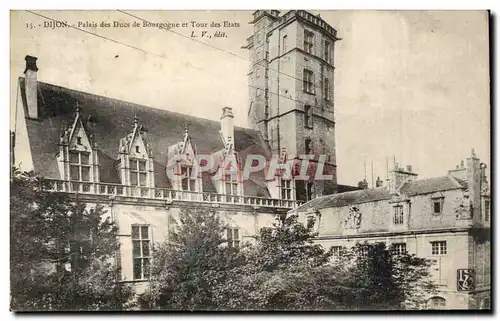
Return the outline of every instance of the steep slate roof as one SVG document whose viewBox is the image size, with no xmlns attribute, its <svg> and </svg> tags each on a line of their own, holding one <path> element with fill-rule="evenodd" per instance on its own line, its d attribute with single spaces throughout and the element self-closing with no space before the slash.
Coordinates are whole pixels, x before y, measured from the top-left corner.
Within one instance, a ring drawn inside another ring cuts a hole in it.
<svg viewBox="0 0 500 321">
<path fill-rule="evenodd" d="M 452 178 L 448 176 L 441 176 L 443 177 L 438 177 L 426 179 L 407 182 L 402 186 L 400 190 L 405 194 L 409 196 L 421 194 L 425 194 L 430 193 L 454 189 L 463 188 L 463 186 Z"/>
<path fill-rule="evenodd" d="M 38 81 L 38 96 L 39 118 L 35 120 L 27 118 L 26 122 L 34 168 L 39 174 L 48 178 L 60 178 L 56 158 L 59 148 L 58 144 L 61 129 L 71 124 L 77 101 L 81 107 L 84 119 L 91 115 L 97 122 L 93 130 L 99 151 L 100 173 L 100 182 L 119 183 L 118 174 L 114 167 L 120 140 L 132 131 L 134 115 L 138 116 L 140 125 L 144 125 L 147 130 L 147 139 L 153 151 L 155 166 L 155 182 L 157 187 L 171 188 L 165 171 L 168 147 L 182 140 L 186 124 L 188 125 L 189 133 L 198 153 L 208 154 L 218 151 L 224 147 L 219 134 L 220 122 L 164 110 L 158 109 L 82 92 Z M 234 140 L 235 148 L 244 162 L 248 154 L 253 153 L 269 157 L 271 151 L 257 130 L 238 127 L 234 127 Z M 251 184 L 244 184 L 244 195 L 249 196 L 269 197 L 269 193 L 264 184 L 264 171 L 251 174 L 250 179 L 256 181 Z M 203 189 L 214 193 L 215 189 L 209 177 L 203 177 Z M 23 105 L 27 115 L 24 77 L 19 78 Z"/>
<path fill-rule="evenodd" d="M 337 207 L 347 206 L 353 204 L 369 202 L 390 199 L 391 197 L 387 188 L 381 187 L 376 188 L 359 190 L 324 196 L 316 198 L 304 204 L 297 209 L 297 211 L 305 211 L 311 208 L 320 209 L 324 208 Z"/>
<path fill-rule="evenodd" d="M 359 203 L 371 202 L 392 199 L 388 187 L 377 187 L 379 188 L 368 189 L 341 193 L 319 197 L 308 202 L 297 208 L 297 211 L 306 211 L 312 208 L 318 209 L 336 207 L 341 207 Z M 422 194 L 426 194 L 441 191 L 456 189 L 461 189 L 466 187 L 467 183 L 463 181 L 459 181 L 449 176 L 438 177 L 407 182 L 402 185 L 399 191 L 408 196 L 412 196 Z"/>
</svg>

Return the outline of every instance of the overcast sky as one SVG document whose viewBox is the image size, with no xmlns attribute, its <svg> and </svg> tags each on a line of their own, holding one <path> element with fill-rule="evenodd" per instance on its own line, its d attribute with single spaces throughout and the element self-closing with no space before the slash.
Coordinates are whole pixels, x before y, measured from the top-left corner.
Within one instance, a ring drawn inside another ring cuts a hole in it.
<svg viewBox="0 0 500 321">
<path fill-rule="evenodd" d="M 469 155 L 472 147 L 478 156 L 489 165 L 490 152 L 489 47 L 487 12 L 474 11 L 313 11 L 335 28 L 342 39 L 335 47 L 335 100 L 337 159 L 339 184 L 356 184 L 364 175 L 364 163 L 367 163 L 367 179 L 371 180 L 371 161 L 374 168 L 374 176 L 384 178 L 386 174 L 386 155 L 392 164 L 393 154 L 402 165 L 411 164 L 420 177 L 441 176 Z M 248 55 L 241 47 L 252 31 L 251 11 L 159 11 L 155 12 L 137 11 L 132 13 L 147 20 L 177 23 L 189 22 L 189 27 L 171 29 L 190 38 L 191 32 L 205 30 L 191 28 L 191 21 L 205 22 L 224 21 L 239 22 L 240 28 L 225 28 L 226 38 L 203 40 L 223 51 L 217 50 L 165 30 L 154 28 L 81 28 L 143 50 L 147 53 L 70 28 L 51 29 L 37 27 L 46 20 L 30 13 L 16 11 L 11 15 L 11 107 L 15 104 L 16 79 L 24 70 L 24 57 L 28 54 L 38 56 L 38 80 L 74 89 L 150 106 L 218 120 L 223 106 L 233 106 L 236 125 L 246 126 L 246 111 L 248 104 L 247 73 L 249 68 Z M 134 22 L 133 18 L 117 11 L 88 12 L 36 11 L 47 16 L 70 23 L 107 21 Z M 27 29 L 27 23 L 33 23 L 35 28 Z"/>
</svg>

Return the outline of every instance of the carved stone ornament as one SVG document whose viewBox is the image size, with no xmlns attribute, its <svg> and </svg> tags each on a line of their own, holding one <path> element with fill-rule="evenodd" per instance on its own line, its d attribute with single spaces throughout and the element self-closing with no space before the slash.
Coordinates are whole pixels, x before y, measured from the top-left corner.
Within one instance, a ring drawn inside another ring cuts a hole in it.
<svg viewBox="0 0 500 321">
<path fill-rule="evenodd" d="M 351 205 L 350 207 L 349 205 L 349 211 L 347 216 L 344 222 L 344 227 L 347 229 L 359 229 L 361 224 L 362 216 L 358 206 Z"/>
<path fill-rule="evenodd" d="M 454 203 L 454 211 L 456 215 L 456 219 L 459 220 L 470 220 L 472 217 L 472 205 L 468 196 L 469 195 L 465 195 L 462 197 L 457 197 Z"/>
</svg>

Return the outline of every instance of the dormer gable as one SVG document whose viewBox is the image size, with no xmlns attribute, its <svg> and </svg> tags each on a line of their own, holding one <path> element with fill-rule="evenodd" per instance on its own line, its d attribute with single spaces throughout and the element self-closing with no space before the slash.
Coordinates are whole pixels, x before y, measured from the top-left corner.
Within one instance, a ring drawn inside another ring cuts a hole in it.
<svg viewBox="0 0 500 321">
<path fill-rule="evenodd" d="M 63 126 L 59 141 L 59 151 L 57 155 L 58 165 L 61 178 L 65 180 L 91 182 L 99 182 L 99 168 L 97 144 L 92 129 L 95 121 L 90 117 L 85 122 L 78 102 L 75 111 L 74 119 L 68 127 Z"/>
<path fill-rule="evenodd" d="M 118 156 L 116 165 L 122 185 L 127 185 L 145 187 L 155 187 L 154 174 L 154 159 L 151 147 L 147 139 L 147 130 L 143 125 L 139 125 L 139 121 L 137 115 L 134 116 L 132 131 L 120 140 Z"/>
<path fill-rule="evenodd" d="M 187 125 L 186 126 L 182 140 L 168 147 L 167 173 L 173 188 L 180 191 L 193 192 L 202 192 L 202 174 L 199 169 L 200 165 L 197 161 L 196 147 L 190 137 Z"/>
<path fill-rule="evenodd" d="M 175 144 L 169 146 L 168 151 L 168 158 L 175 158 L 176 162 L 182 165 L 191 167 L 195 166 L 196 160 L 195 162 L 196 156 L 196 146 L 192 143 L 187 126 L 186 126 L 184 134 L 183 139 Z"/>
</svg>

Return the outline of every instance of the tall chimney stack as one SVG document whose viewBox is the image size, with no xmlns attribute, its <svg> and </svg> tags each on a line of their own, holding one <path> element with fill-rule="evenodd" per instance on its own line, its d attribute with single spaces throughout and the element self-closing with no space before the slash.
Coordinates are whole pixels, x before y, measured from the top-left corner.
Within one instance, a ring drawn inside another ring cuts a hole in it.
<svg viewBox="0 0 500 321">
<path fill-rule="evenodd" d="M 222 109 L 221 124 L 221 134 L 223 138 L 224 142 L 224 144 L 226 144 L 230 141 L 234 141 L 234 116 L 232 110 L 233 109 L 229 107 L 225 107 Z"/>
<path fill-rule="evenodd" d="M 38 69 L 36 64 L 37 58 L 32 56 L 27 55 L 25 58 L 26 63 L 26 67 L 24 72 L 25 76 L 25 91 L 28 114 L 29 118 L 37 119 L 38 117 L 37 81 L 37 73 Z"/>
<path fill-rule="evenodd" d="M 471 202 L 473 210 L 473 221 L 479 221 L 481 218 L 481 177 L 480 160 L 476 156 L 473 148 L 471 151 L 471 156 L 467 160 L 467 165 L 466 169 L 469 194 L 469 198 Z"/>
</svg>

